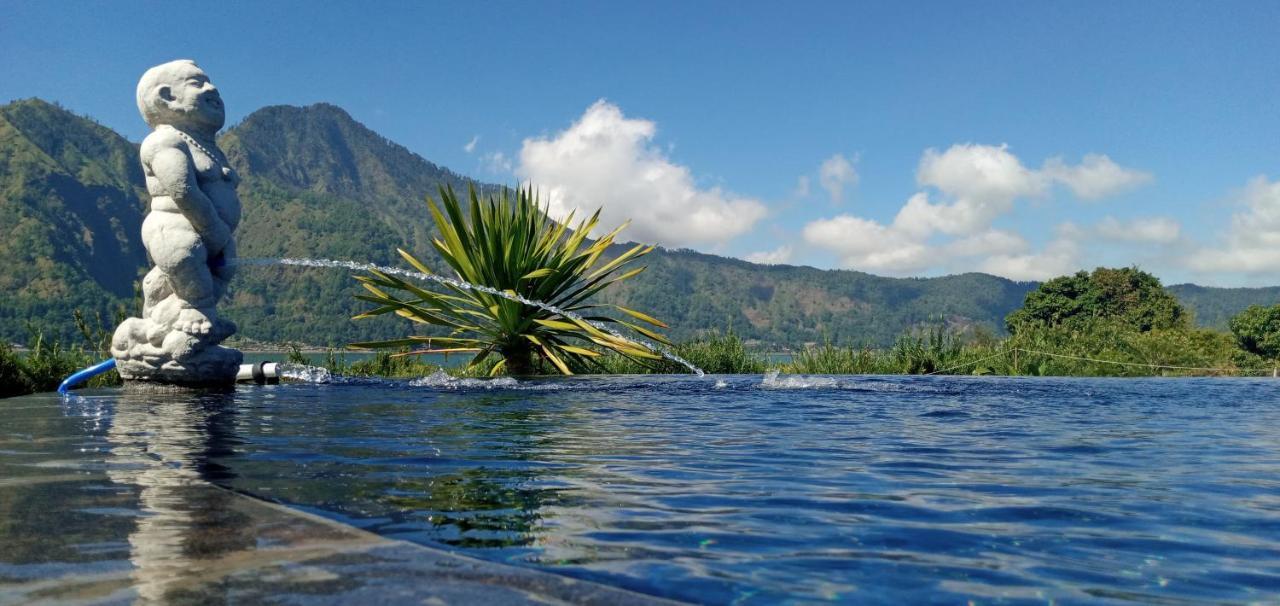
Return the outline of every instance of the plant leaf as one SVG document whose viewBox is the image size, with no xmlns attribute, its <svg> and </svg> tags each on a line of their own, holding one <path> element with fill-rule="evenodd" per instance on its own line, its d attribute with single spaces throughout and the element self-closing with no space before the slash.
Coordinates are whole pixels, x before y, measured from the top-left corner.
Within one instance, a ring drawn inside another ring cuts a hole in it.
<svg viewBox="0 0 1280 606">
<path fill-rule="evenodd" d="M 665 328 L 669 328 L 668 325 L 644 313 L 620 306 L 614 305 L 615 308 L 633 317 L 658 327 Z"/>
</svg>

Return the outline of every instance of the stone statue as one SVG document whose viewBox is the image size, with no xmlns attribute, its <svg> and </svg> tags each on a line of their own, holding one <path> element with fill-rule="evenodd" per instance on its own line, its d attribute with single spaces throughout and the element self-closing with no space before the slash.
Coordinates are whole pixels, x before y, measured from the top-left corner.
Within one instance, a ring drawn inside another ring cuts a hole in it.
<svg viewBox="0 0 1280 606">
<path fill-rule="evenodd" d="M 236 331 L 234 324 L 217 316 L 216 306 L 232 276 L 235 253 L 233 233 L 240 220 L 241 205 L 236 192 L 238 178 L 214 139 L 226 121 L 222 98 L 205 73 L 191 60 L 179 60 L 156 66 L 146 71 L 137 86 L 137 107 L 153 132 L 142 142 L 140 154 L 151 203 L 142 227 L 143 243 L 154 266 L 143 280 L 143 317 L 124 320 L 113 335 L 112 352 L 120 376 L 127 380 L 188 385 L 233 384 L 242 356 L 239 351 L 218 345 Z"/>
</svg>

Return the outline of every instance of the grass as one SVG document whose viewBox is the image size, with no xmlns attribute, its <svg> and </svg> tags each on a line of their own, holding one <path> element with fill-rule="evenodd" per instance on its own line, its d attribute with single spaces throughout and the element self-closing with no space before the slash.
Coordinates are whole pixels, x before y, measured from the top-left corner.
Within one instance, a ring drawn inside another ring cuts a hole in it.
<svg viewBox="0 0 1280 606">
<path fill-rule="evenodd" d="M 8 343 L 0 343 L 0 397 L 10 397 L 32 393 L 53 391 L 69 376 L 75 372 L 109 358 L 109 347 L 111 335 L 101 317 L 97 317 L 95 324 L 91 324 L 81 313 L 76 312 L 74 318 L 85 342 L 69 348 L 56 341 L 49 343 L 38 330 L 32 329 L 27 352 L 17 352 Z M 116 386 L 123 383 L 116 372 L 111 371 L 92 378 L 85 386 L 92 387 Z"/>
<path fill-rule="evenodd" d="M 322 365 L 332 373 L 349 376 L 401 378 L 425 376 L 441 369 L 440 365 L 424 363 L 414 356 L 401 356 L 389 351 L 380 351 L 371 357 L 354 361 L 348 361 L 345 351 L 331 349 L 326 352 Z M 312 365 L 312 361 L 297 346 L 291 345 L 286 361 L 291 364 Z"/>
<path fill-rule="evenodd" d="M 829 343 L 801 351 L 795 355 L 790 363 L 782 366 L 781 371 L 796 374 L 927 374 L 943 372 L 971 361 L 991 356 L 1001 346 L 986 339 L 966 338 L 960 333 L 948 331 L 940 326 L 900 336 L 892 347 L 883 350 L 867 347 L 839 347 Z"/>
<path fill-rule="evenodd" d="M 906 375 L 917 374 L 1032 376 L 1209 376 L 1270 373 L 1271 363 L 1237 348 L 1230 335 L 1207 330 L 1168 330 L 1141 332 L 1114 325 L 1098 325 L 1085 330 L 1042 329 L 1025 331 L 1003 339 L 981 332 L 956 332 L 937 327 L 915 331 L 899 338 L 892 347 L 840 346 L 829 343 L 797 352 L 788 363 L 770 363 L 764 354 L 749 349 L 738 335 L 713 333 L 699 340 L 674 345 L 673 351 L 710 374 L 761 374 L 771 369 L 790 374 L 858 375 L 867 374 Z M 402 357 L 383 352 L 369 359 L 348 363 L 343 353 L 331 350 L 324 365 L 332 371 L 352 376 L 411 377 L 424 376 L 442 369 L 439 365 L 421 363 L 411 356 Z M 601 374 L 688 373 L 687 369 L 673 361 L 642 362 L 617 354 L 599 357 Z M 485 366 L 442 368 L 454 376 L 488 377 L 491 369 Z M 545 365 L 534 368 L 539 374 L 557 374 L 555 369 Z M 297 352 L 298 362 L 307 359 Z"/>
<path fill-rule="evenodd" d="M 398 355 L 409 352 L 407 348 L 397 352 L 381 351 L 371 358 L 349 362 L 344 351 L 334 350 L 327 351 L 322 366 L 337 374 L 352 376 L 370 376 L 394 378 L 420 377 L 442 370 L 454 376 L 475 378 L 491 376 L 493 368 L 500 360 L 494 359 L 478 365 L 467 365 L 448 367 L 422 362 L 414 356 Z M 725 334 L 713 333 L 702 339 L 674 345 L 672 351 L 707 372 L 714 374 L 761 374 L 769 369 L 766 356 L 748 349 L 740 337 L 732 333 Z M 689 369 L 671 360 L 642 361 L 615 353 L 602 356 L 596 360 L 599 364 L 596 374 L 629 374 L 686 373 Z M 292 347 L 287 362 L 298 364 L 311 364 L 310 360 L 296 347 Z M 557 369 L 545 362 L 535 363 L 535 374 L 548 375 L 559 374 Z"/>
<path fill-rule="evenodd" d="M 677 344 L 671 348 L 673 352 L 708 373 L 715 374 L 760 374 L 769 369 L 764 354 L 750 351 L 739 336 L 731 332 L 726 334 L 713 333 L 699 340 Z M 689 369 L 669 359 L 651 362 L 642 362 L 621 355 L 613 354 L 599 358 L 602 373 L 611 374 L 687 373 Z"/>
<path fill-rule="evenodd" d="M 1097 323 L 1082 329 L 1042 328 L 1024 331 L 1005 339 L 951 332 L 936 328 L 899 338 L 893 347 L 886 349 L 839 347 L 828 344 L 802 351 L 780 370 L 798 374 L 986 374 L 1010 376 L 1208 376 L 1269 373 L 1273 364 L 1257 356 L 1240 350 L 1230 335 L 1209 330 L 1172 329 L 1141 332 L 1113 323 Z"/>
</svg>

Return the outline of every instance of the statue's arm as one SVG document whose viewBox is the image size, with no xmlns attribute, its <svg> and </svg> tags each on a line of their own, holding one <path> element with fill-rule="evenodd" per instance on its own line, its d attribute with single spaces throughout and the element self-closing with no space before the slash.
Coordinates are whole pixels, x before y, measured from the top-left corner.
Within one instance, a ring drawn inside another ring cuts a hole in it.
<svg viewBox="0 0 1280 606">
<path fill-rule="evenodd" d="M 159 187 L 159 191 L 151 192 L 153 196 L 166 196 L 171 198 L 207 244 L 219 250 L 230 237 L 230 229 L 220 217 L 214 204 L 200 189 L 195 172 L 190 159 L 186 152 L 176 147 L 164 146 L 154 150 L 151 155 L 149 165 Z"/>
</svg>

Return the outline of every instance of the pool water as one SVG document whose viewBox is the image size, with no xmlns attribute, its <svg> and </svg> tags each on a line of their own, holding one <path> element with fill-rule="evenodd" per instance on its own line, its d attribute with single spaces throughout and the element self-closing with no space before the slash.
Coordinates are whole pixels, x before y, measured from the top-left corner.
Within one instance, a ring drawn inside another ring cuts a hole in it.
<svg viewBox="0 0 1280 606">
<path fill-rule="evenodd" d="M 433 377 L 417 381 L 358 380 L 241 388 L 231 395 L 205 395 L 175 404 L 99 391 L 91 401 L 115 407 L 100 430 L 218 484 L 393 537 L 686 601 L 721 604 L 836 601 L 867 603 L 1022 603 L 1115 601 L 1159 604 L 1280 601 L 1280 381 L 1268 379 L 1054 379 L 962 377 L 635 377 L 476 381 Z"/>
</svg>

